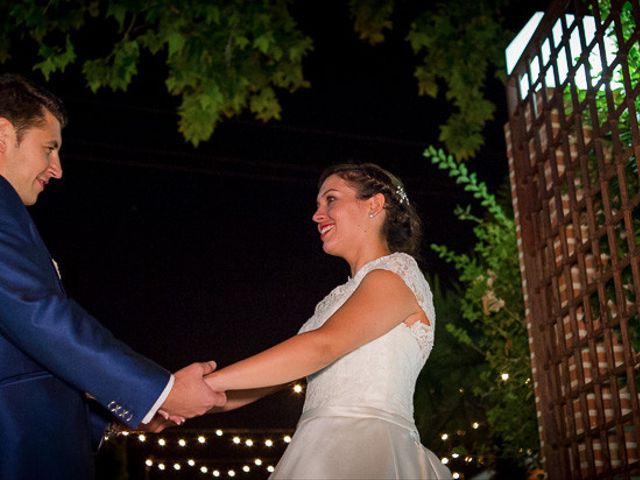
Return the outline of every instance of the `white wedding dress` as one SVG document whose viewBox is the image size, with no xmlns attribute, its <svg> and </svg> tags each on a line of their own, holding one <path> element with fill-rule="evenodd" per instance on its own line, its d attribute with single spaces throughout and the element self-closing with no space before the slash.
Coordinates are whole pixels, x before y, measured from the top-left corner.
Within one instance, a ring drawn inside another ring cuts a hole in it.
<svg viewBox="0 0 640 480">
<path fill-rule="evenodd" d="M 450 479 L 451 474 L 434 453 L 422 446 L 413 418 L 413 398 L 416 380 L 432 349 L 435 315 L 430 288 L 413 258 L 405 253 L 394 253 L 375 260 L 362 267 L 355 276 L 336 288 L 316 306 L 315 314 L 301 327 L 300 333 L 318 328 L 351 296 L 367 273 L 375 269 L 389 270 L 399 275 L 414 293 L 419 304 L 431 322 L 431 326 L 418 321 L 409 327 L 402 322 L 384 335 L 355 350 L 308 378 L 306 397 L 302 415 L 292 440 L 269 479 Z"/>
</svg>

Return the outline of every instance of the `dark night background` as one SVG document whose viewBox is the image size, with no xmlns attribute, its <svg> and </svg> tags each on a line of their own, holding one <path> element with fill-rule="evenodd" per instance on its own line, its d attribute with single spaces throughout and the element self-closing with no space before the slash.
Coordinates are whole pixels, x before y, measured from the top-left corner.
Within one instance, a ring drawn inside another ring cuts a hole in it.
<svg viewBox="0 0 640 480">
<path fill-rule="evenodd" d="M 436 242 L 464 252 L 473 246 L 470 225 L 457 221 L 452 213 L 456 204 L 469 204 L 469 196 L 421 156 L 425 146 L 437 142 L 437 127 L 448 115 L 447 103 L 419 97 L 413 73 L 417 61 L 405 39 L 411 19 L 424 8 L 418 1 L 398 4 L 393 30 L 382 45 L 372 47 L 357 39 L 345 1 L 301 1 L 290 8 L 303 33 L 314 38 L 314 50 L 305 60 L 305 75 L 312 87 L 292 94 L 280 91 L 283 121 L 262 124 L 248 116 L 222 122 L 210 140 L 195 149 L 177 134 L 176 100 L 165 92 L 163 60 L 146 55 L 127 94 L 104 91 L 94 96 L 86 87 L 77 66 L 54 76 L 48 86 L 65 100 L 72 120 L 63 133 L 63 180 L 50 184 L 31 213 L 60 268 L 68 293 L 132 347 L 173 371 L 195 360 L 214 359 L 222 366 L 257 352 L 295 333 L 321 298 L 349 275 L 343 261 L 325 256 L 311 217 L 315 207 L 316 179 L 326 165 L 346 161 L 374 161 L 404 178 L 409 196 L 418 207 L 425 225 L 423 270 L 453 281 L 453 271 L 431 252 L 428 244 Z M 288 392 L 231 414 L 195 420 L 190 426 L 293 427 L 301 409 L 301 399 Z M 507 119 L 504 88 L 497 80 L 489 80 L 489 91 L 497 106 L 495 119 L 486 129 L 486 145 L 471 165 L 494 191 L 507 180 L 507 163 L 502 128 Z M 42 82 L 41 75 L 31 72 L 28 45 L 22 54 L 1 69 L 18 71 Z M 512 30 L 518 31 L 535 9 L 530 3 L 508 21 Z M 86 39 L 86 51 L 93 51 L 92 39 Z"/>
</svg>

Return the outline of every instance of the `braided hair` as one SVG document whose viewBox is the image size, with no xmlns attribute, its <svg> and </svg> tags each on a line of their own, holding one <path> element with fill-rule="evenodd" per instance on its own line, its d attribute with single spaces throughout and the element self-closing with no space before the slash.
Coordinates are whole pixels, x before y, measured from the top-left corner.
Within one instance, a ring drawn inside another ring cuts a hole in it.
<svg viewBox="0 0 640 480">
<path fill-rule="evenodd" d="M 385 204 L 386 218 L 382 228 L 382 233 L 391 252 L 405 252 L 415 257 L 419 255 L 422 233 L 422 224 L 414 206 L 409 201 L 404 189 L 403 183 L 394 175 L 374 163 L 364 163 L 362 164 L 341 164 L 328 167 L 320 176 L 318 183 L 318 189 L 329 176 L 336 175 L 356 189 L 358 199 L 365 200 L 381 192 L 385 198 Z"/>
</svg>

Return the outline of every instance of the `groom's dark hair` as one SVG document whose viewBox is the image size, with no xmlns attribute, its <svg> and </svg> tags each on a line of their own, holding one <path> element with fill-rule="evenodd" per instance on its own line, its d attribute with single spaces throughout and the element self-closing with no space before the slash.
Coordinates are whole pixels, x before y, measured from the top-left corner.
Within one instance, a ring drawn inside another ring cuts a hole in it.
<svg viewBox="0 0 640 480">
<path fill-rule="evenodd" d="M 17 141 L 20 142 L 25 131 L 30 128 L 45 126 L 45 114 L 47 110 L 59 121 L 62 128 L 66 125 L 68 118 L 63 103 L 57 96 L 19 75 L 9 73 L 0 75 L 0 117 L 4 117 L 11 122 L 16 130 Z"/>
</svg>

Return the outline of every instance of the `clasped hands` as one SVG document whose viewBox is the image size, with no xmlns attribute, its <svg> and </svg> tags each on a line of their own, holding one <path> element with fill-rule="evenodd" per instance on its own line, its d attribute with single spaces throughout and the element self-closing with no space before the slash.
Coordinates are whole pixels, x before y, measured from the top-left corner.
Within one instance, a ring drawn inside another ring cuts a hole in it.
<svg viewBox="0 0 640 480">
<path fill-rule="evenodd" d="M 226 394 L 221 391 L 215 391 L 209 387 L 203 378 L 214 371 L 216 367 L 216 363 L 212 361 L 206 362 L 196 362 L 174 373 L 174 384 L 167 398 L 152 420 L 146 424 L 141 424 L 138 429 L 144 431 L 158 433 L 168 427 L 182 424 L 187 419 L 203 415 L 215 407 L 222 407 L 227 401 Z"/>
</svg>

